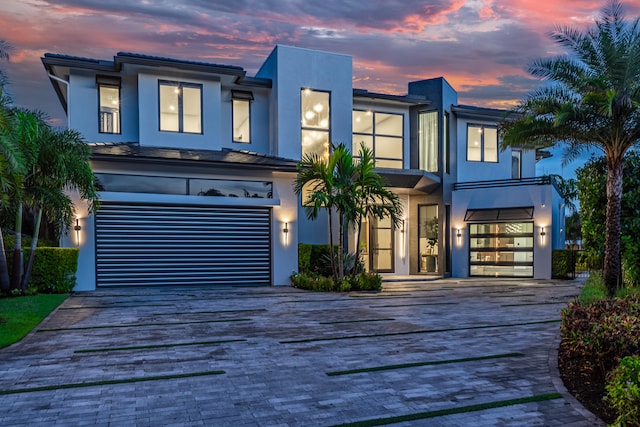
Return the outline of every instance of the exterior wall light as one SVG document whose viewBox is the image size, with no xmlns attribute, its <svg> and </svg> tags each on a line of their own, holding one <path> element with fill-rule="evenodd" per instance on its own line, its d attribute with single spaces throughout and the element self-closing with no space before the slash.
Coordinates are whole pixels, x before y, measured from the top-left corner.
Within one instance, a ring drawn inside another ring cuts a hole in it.
<svg viewBox="0 0 640 427">
<path fill-rule="evenodd" d="M 545 230 L 544 226 L 543 228 L 542 226 L 541 229 L 540 236 L 543 237 L 546 235 Z"/>
<path fill-rule="evenodd" d="M 285 221 L 284 224 L 283 233 L 285 233 L 285 234 L 289 232 L 288 225 L 288 221 Z"/>
<path fill-rule="evenodd" d="M 457 230 L 456 237 L 459 238 L 462 236 L 461 230 L 459 227 Z"/>
<path fill-rule="evenodd" d="M 82 229 L 81 225 L 79 224 L 79 220 L 80 219 L 76 218 L 76 223 L 74 227 L 74 229 L 76 233 L 76 242 L 79 247 L 80 244 L 80 233 Z"/>
</svg>

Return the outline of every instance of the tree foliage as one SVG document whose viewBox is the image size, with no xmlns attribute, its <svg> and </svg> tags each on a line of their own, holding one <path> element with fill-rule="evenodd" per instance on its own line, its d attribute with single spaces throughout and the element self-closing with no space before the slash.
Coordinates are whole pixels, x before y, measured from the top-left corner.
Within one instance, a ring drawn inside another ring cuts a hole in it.
<svg viewBox="0 0 640 427">
<path fill-rule="evenodd" d="M 342 280 L 345 274 L 343 260 L 345 252 L 344 243 L 345 231 L 353 226 L 359 236 L 363 221 L 370 216 L 381 218 L 389 216 L 395 228 L 399 225 L 402 209 L 397 195 L 385 188 L 382 177 L 374 171 L 375 163 L 372 152 L 362 145 L 359 153 L 360 161 L 355 161 L 349 149 L 343 143 L 332 147 L 332 153 L 327 160 L 314 154 L 306 155 L 298 165 L 298 174 L 293 188 L 297 195 L 303 194 L 306 216 L 310 219 L 316 219 L 322 209 L 326 211 L 328 216 L 331 265 L 335 279 Z M 338 254 L 334 255 L 334 242 L 332 230 L 334 213 L 338 219 Z M 355 274 L 356 266 L 351 273 Z M 359 247 L 356 253 L 358 259 Z"/>
<path fill-rule="evenodd" d="M 577 170 L 578 186 L 578 195 L 580 202 L 580 214 L 582 222 L 582 237 L 585 250 L 598 257 L 602 258 L 605 252 L 606 212 L 606 159 L 602 157 L 592 157 L 585 165 Z M 640 277 L 632 272 L 637 270 L 639 260 L 637 256 L 640 251 L 640 154 L 631 150 L 626 156 L 624 167 L 623 189 L 621 201 L 621 225 L 622 261 L 626 275 L 630 281 L 637 285 Z"/>
<path fill-rule="evenodd" d="M 609 293 L 613 295 L 621 283 L 620 223 L 624 154 L 640 140 L 640 24 L 638 18 L 629 21 L 624 16 L 621 3 L 617 0 L 611 0 L 593 26 L 584 32 L 570 27 L 559 27 L 551 33 L 552 40 L 567 51 L 566 55 L 535 60 L 529 67 L 529 72 L 534 76 L 546 81 L 545 85 L 532 93 L 520 103 L 511 121 L 507 121 L 502 129 L 504 145 L 534 148 L 562 145 L 566 147 L 565 156 L 570 160 L 596 147 L 604 153 L 606 161 L 606 215 L 604 277 Z"/>
</svg>

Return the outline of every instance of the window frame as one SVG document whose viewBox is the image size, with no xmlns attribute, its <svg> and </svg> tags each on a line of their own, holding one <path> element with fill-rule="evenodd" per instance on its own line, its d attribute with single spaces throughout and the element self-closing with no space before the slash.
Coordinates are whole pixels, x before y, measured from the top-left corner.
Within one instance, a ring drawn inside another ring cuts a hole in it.
<svg viewBox="0 0 640 427">
<path fill-rule="evenodd" d="M 158 132 L 181 133 L 199 135 L 204 134 L 203 117 L 204 113 L 203 96 L 203 85 L 198 83 L 185 82 L 159 79 L 158 84 Z M 161 95 L 161 87 L 164 86 L 176 87 L 179 89 L 178 98 L 177 114 L 178 118 L 178 130 L 168 130 L 162 129 Z M 200 113 L 199 117 L 200 121 L 200 132 L 190 132 L 184 130 L 184 119 L 183 88 L 199 89 Z"/>
<path fill-rule="evenodd" d="M 511 154 L 512 179 L 518 179 L 518 180 L 522 179 L 522 150 L 518 149 L 512 149 Z M 514 177 L 514 159 L 517 158 L 517 177 Z"/>
<path fill-rule="evenodd" d="M 475 163 L 479 162 L 484 163 L 499 163 L 500 158 L 499 143 L 498 139 L 499 139 L 497 132 L 498 128 L 496 125 L 490 125 L 475 123 L 467 123 L 466 153 L 466 161 Z M 469 130 L 471 127 L 480 128 L 482 132 L 481 131 L 480 146 L 480 160 L 473 160 L 469 159 L 469 152 L 470 134 Z M 486 133 L 485 130 L 487 128 L 496 130 L 496 139 L 495 143 L 496 157 L 496 161 L 490 160 L 485 160 L 485 153 L 486 149 L 485 138 Z"/>
<path fill-rule="evenodd" d="M 248 95 L 239 96 L 237 91 L 232 91 L 231 107 L 232 127 L 232 142 L 234 143 L 249 144 L 253 141 L 251 139 L 252 135 L 251 116 L 252 118 L 251 107 L 251 103 L 253 99 L 253 94 L 249 92 L 247 93 Z M 241 103 L 239 102 L 246 103 L 247 112 L 248 132 L 248 138 L 246 141 L 242 140 L 237 140 L 235 133 L 235 114 L 236 102 Z"/>
<path fill-rule="evenodd" d="M 98 133 L 103 134 L 109 134 L 118 135 L 122 133 L 121 120 L 121 104 L 122 100 L 121 87 L 121 79 L 118 77 L 96 75 L 96 86 L 98 94 Z M 117 115 L 118 117 L 117 126 L 118 132 L 111 132 L 103 130 L 101 115 L 102 102 L 101 89 L 102 87 L 107 88 L 118 89 L 118 94 Z"/>
<path fill-rule="evenodd" d="M 401 165 L 397 168 L 390 168 L 393 169 L 404 169 L 404 165 L 405 155 L 404 151 L 405 147 L 405 114 L 402 113 L 365 109 L 352 108 L 352 112 L 358 112 L 365 113 L 370 112 L 372 115 L 372 133 L 356 132 L 352 130 L 352 155 L 354 159 L 360 159 L 356 152 L 353 152 L 353 137 L 357 135 L 371 137 L 372 143 L 372 151 L 374 160 L 396 161 L 400 161 Z M 376 131 L 376 114 L 383 114 L 400 116 L 402 120 L 401 127 L 401 136 L 381 133 L 379 135 Z M 401 141 L 400 158 L 380 157 L 376 156 L 376 141 L 377 137 L 398 139 Z"/>
</svg>

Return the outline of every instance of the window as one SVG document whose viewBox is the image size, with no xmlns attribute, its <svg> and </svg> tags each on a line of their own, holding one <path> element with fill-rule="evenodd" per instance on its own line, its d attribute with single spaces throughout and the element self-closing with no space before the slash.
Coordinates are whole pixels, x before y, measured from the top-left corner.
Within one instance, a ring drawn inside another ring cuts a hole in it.
<svg viewBox="0 0 640 427">
<path fill-rule="evenodd" d="M 187 133 L 202 133 L 202 103 L 201 99 L 202 89 L 201 85 L 176 82 L 159 81 L 159 111 L 160 131 Z"/>
<path fill-rule="evenodd" d="M 498 162 L 498 151 L 497 128 L 483 125 L 468 125 L 467 140 L 467 161 L 490 162 Z"/>
<path fill-rule="evenodd" d="M 438 172 L 438 111 L 420 112 L 419 115 L 419 149 L 420 169 L 430 172 Z"/>
<path fill-rule="evenodd" d="M 354 158 L 358 158 L 358 154 L 362 143 L 373 152 L 377 167 L 388 168 L 403 168 L 403 114 L 398 114 L 353 110 L 352 115 L 353 134 L 352 139 L 352 151 Z"/>
<path fill-rule="evenodd" d="M 96 80 L 99 98 L 99 133 L 120 134 L 120 78 L 98 76 Z"/>
<path fill-rule="evenodd" d="M 521 154 L 522 154 L 520 150 L 512 150 L 512 179 L 520 179 L 521 177 Z"/>
<path fill-rule="evenodd" d="M 443 123 L 444 133 L 444 141 L 445 173 L 450 173 L 450 155 L 451 145 L 450 141 L 449 118 L 449 113 L 444 111 L 444 119 Z"/>
<path fill-rule="evenodd" d="M 330 93 L 326 92 L 308 89 L 302 89 L 301 94 L 301 151 L 302 157 L 309 155 L 315 155 L 328 160 L 330 143 L 329 141 L 330 129 Z"/>
<path fill-rule="evenodd" d="M 253 94 L 250 92 L 238 91 L 232 90 L 232 115 L 233 137 L 233 142 L 246 143 L 251 143 L 250 111 L 250 104 L 253 99 Z"/>
</svg>

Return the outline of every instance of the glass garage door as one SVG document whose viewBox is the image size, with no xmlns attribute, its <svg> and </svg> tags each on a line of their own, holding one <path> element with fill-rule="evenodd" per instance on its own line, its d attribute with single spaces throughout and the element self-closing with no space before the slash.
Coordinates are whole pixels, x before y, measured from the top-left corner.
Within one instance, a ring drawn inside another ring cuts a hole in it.
<svg viewBox="0 0 640 427">
<path fill-rule="evenodd" d="M 506 222 L 499 223 L 471 224 L 469 233 L 470 239 L 470 276 L 511 277 L 533 277 L 534 226 L 532 222 Z"/>
</svg>

